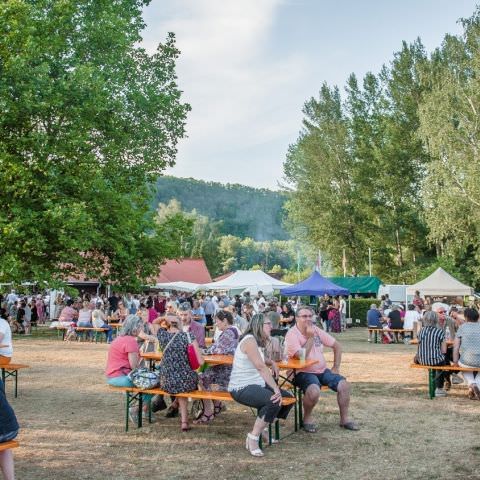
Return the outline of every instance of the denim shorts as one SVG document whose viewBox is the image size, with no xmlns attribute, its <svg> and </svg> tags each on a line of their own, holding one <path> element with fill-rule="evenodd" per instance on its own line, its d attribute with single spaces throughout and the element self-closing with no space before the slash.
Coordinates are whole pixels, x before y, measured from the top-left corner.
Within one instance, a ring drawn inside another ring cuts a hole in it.
<svg viewBox="0 0 480 480">
<path fill-rule="evenodd" d="M 4 434 L 0 434 L 0 443 L 3 443 L 12 440 L 17 437 L 18 433 L 18 430 L 15 430 Z"/>
<path fill-rule="evenodd" d="M 332 373 L 330 369 L 325 369 L 323 373 L 318 374 L 306 372 L 301 372 L 297 373 L 295 381 L 296 386 L 298 387 L 305 393 L 308 387 L 313 384 L 317 385 L 319 388 L 325 385 L 329 387 L 332 391 L 337 391 L 338 385 L 340 381 L 345 380 L 345 377 L 338 374 Z"/>
</svg>

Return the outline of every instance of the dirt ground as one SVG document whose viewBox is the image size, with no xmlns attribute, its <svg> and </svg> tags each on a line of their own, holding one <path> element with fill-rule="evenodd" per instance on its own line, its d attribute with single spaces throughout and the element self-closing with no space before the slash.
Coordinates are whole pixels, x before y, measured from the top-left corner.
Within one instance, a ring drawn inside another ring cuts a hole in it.
<svg viewBox="0 0 480 480">
<path fill-rule="evenodd" d="M 245 437 L 254 420 L 249 410 L 239 405 L 229 402 L 228 409 L 210 425 L 196 426 L 188 433 L 181 433 L 179 419 L 167 419 L 159 412 L 154 424 L 124 433 L 124 396 L 106 388 L 103 373 L 108 345 L 85 343 L 64 343 L 53 337 L 17 337 L 14 341 L 14 362 L 28 364 L 32 367 L 19 373 L 19 398 L 13 398 L 13 383 L 7 380 L 6 391 L 21 424 L 20 447 L 14 451 L 18 480 L 117 479 L 305 479 L 441 479 L 480 478 L 480 402 L 468 400 L 465 386 L 454 387 L 446 398 L 428 400 L 426 371 L 409 369 L 415 346 L 368 344 L 364 328 L 337 335 L 344 349 L 342 371 L 352 384 L 351 416 L 362 426 L 360 432 L 348 432 L 338 427 L 338 410 L 334 393 L 324 393 L 314 413 L 320 430 L 315 434 L 301 432 L 288 436 L 278 444 L 265 449 L 265 458 L 250 457 L 244 448 Z M 281 432 L 288 433 L 293 429 L 293 412 Z"/>
</svg>

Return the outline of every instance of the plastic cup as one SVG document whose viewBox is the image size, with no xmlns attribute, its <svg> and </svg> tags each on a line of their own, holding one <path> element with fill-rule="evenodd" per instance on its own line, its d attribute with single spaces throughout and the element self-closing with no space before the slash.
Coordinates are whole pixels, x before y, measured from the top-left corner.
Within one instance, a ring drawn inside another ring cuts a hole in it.
<svg viewBox="0 0 480 480">
<path fill-rule="evenodd" d="M 306 357 L 306 350 L 305 348 L 301 348 L 300 350 L 299 348 L 299 360 L 301 361 L 305 361 Z"/>
</svg>

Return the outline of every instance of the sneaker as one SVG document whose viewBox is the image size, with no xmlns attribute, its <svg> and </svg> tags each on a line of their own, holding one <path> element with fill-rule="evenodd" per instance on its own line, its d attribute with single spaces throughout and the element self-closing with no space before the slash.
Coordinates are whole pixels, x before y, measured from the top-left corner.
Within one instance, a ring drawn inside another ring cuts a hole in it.
<svg viewBox="0 0 480 480">
<path fill-rule="evenodd" d="M 444 389 L 440 388 L 436 388 L 435 393 L 435 397 L 444 397 L 448 394 L 447 393 Z"/>
<path fill-rule="evenodd" d="M 464 382 L 463 378 L 458 375 L 459 374 L 453 373 L 451 376 L 451 382 L 454 384 L 463 384 Z"/>
</svg>

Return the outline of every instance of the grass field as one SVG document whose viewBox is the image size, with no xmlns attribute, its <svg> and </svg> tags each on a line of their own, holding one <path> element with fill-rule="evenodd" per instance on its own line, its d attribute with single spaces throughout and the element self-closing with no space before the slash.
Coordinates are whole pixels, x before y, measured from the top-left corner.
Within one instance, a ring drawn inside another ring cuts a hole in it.
<svg viewBox="0 0 480 480">
<path fill-rule="evenodd" d="M 415 350 L 414 346 L 367 344 L 365 329 L 355 329 L 337 336 L 344 350 L 341 372 L 352 382 L 351 416 L 362 426 L 360 432 L 348 432 L 338 427 L 338 412 L 335 393 L 324 393 L 314 413 L 320 430 L 315 434 L 300 432 L 287 437 L 278 444 L 265 449 L 265 457 L 259 459 L 249 456 L 244 447 L 245 437 L 253 422 L 252 414 L 239 404 L 229 403 L 228 409 L 210 425 L 196 426 L 188 433 L 181 433 L 179 419 L 166 419 L 159 413 L 154 424 L 124 434 L 124 396 L 106 389 L 103 373 L 107 349 L 105 344 L 75 343 L 66 344 L 47 334 L 15 338 L 14 362 L 28 364 L 32 367 L 19 373 L 19 398 L 13 398 L 13 384 L 7 381 L 7 394 L 21 425 L 20 448 L 15 451 L 18 480 L 117 479 L 319 479 L 480 479 L 480 402 L 468 400 L 465 386 L 454 387 L 446 398 L 428 400 L 426 371 L 409 369 Z M 293 427 L 293 413 L 281 432 L 289 432 Z"/>
</svg>

